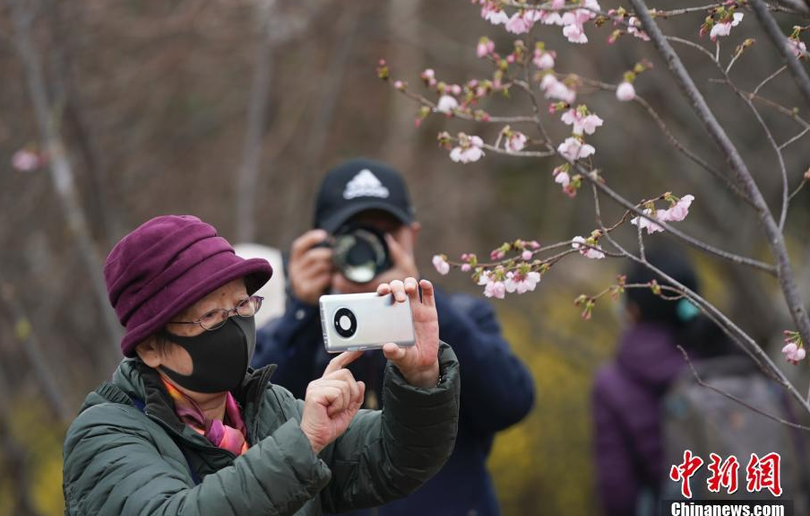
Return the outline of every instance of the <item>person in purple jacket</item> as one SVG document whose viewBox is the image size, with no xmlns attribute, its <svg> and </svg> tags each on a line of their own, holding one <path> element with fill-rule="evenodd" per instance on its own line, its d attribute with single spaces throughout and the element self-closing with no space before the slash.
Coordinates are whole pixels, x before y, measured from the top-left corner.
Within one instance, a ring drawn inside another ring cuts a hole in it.
<svg viewBox="0 0 810 516">
<path fill-rule="evenodd" d="M 378 283 L 405 276 L 420 277 L 414 258 L 419 229 L 406 185 L 400 173 L 387 165 L 367 159 L 354 159 L 340 164 L 328 172 L 322 181 L 315 205 L 314 229 L 305 233 L 293 243 L 287 266 L 288 298 L 285 315 L 259 329 L 254 367 L 275 363 L 280 365 L 272 380 L 297 394 L 304 393 L 310 381 L 320 377 L 330 358 L 324 349 L 318 305 L 320 295 L 331 292 L 350 293 L 374 291 Z M 497 516 L 500 512 L 486 462 L 496 433 L 521 421 L 530 411 L 534 402 L 534 382 L 528 369 L 512 351 L 503 336 L 493 308 L 484 299 L 460 294 L 451 294 L 435 289 L 441 339 L 451 344 L 459 359 L 462 385 L 459 430 L 454 451 L 444 468 L 412 495 L 371 511 L 375 515 Z M 377 247 L 387 247 L 387 259 L 381 261 L 375 276 L 365 269 L 340 268 L 340 245 L 334 237 L 359 228 Z M 380 396 L 385 360 L 379 351 L 369 351 L 349 367 L 355 376 L 367 383 L 365 408 L 380 408 L 384 401 Z M 362 467 L 346 463 L 345 468 Z"/>
<path fill-rule="evenodd" d="M 662 399 L 668 388 L 687 365 L 676 345 L 689 345 L 686 334 L 689 324 L 698 313 L 697 308 L 685 299 L 670 301 L 656 295 L 649 289 L 627 289 L 625 309 L 630 325 L 621 337 L 616 358 L 598 370 L 592 394 L 595 434 L 594 438 L 598 495 L 606 516 L 646 516 L 656 513 L 660 487 L 666 474 L 663 458 L 662 419 L 661 412 Z M 649 262 L 692 290 L 698 292 L 698 278 L 690 262 L 683 256 L 669 249 L 651 249 L 646 254 Z M 647 283 L 655 278 L 661 285 L 668 284 L 644 266 L 635 263 L 627 273 L 627 284 Z"/>
</svg>

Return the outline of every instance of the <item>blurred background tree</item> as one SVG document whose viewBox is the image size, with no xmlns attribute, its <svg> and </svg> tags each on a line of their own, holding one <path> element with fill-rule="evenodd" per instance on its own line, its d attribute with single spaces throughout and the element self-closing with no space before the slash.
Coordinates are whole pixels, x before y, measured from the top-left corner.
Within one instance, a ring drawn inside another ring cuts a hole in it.
<svg viewBox="0 0 810 516">
<path fill-rule="evenodd" d="M 230 241 L 252 240 L 284 249 L 311 225 L 313 194 L 326 167 L 359 154 L 388 161 L 406 173 L 423 227 L 418 257 L 421 273 L 446 287 L 477 292 L 460 274 L 437 278 L 429 263 L 434 253 L 487 252 L 507 239 L 536 238 L 546 242 L 570 238 L 594 228 L 592 201 L 586 194 L 569 200 L 550 179 L 550 163 L 494 157 L 465 167 L 451 163 L 433 139 L 438 130 L 468 130 L 471 126 L 433 115 L 415 130 L 416 107 L 377 80 L 373 67 L 381 57 L 414 82 L 422 68 L 442 68 L 443 78 L 458 82 L 490 68 L 474 56 L 479 35 L 488 34 L 500 45 L 512 45 L 503 31 L 494 31 L 468 3 L 449 0 L 364 2 L 225 0 L 2 0 L 0 14 L 0 320 L 0 516 L 61 514 L 61 440 L 84 395 L 106 379 L 119 359 L 117 330 L 98 282 L 104 257 L 121 236 L 147 219 L 165 213 L 192 213 L 214 224 Z M 572 302 L 577 293 L 598 291 L 617 274 L 619 264 L 594 264 L 571 259 L 532 295 L 496 303 L 507 335 L 534 372 L 538 389 L 537 408 L 525 422 L 498 437 L 491 465 L 505 515 L 541 512 L 582 515 L 594 513 L 589 391 L 594 370 L 611 354 L 622 321 L 605 304 L 584 324 Z M 665 188 L 695 193 L 712 189 L 714 179 L 700 174 L 662 138 L 644 112 L 605 95 L 588 103 L 609 125 L 621 119 L 621 130 L 600 131 L 601 162 L 630 199 L 657 195 Z M 577 73 L 618 82 L 617 74 L 645 56 L 657 65 L 636 86 L 654 108 L 667 117 L 679 139 L 698 151 L 712 148 L 651 49 L 623 39 L 608 51 L 600 43 L 576 53 Z M 776 286 L 741 268 L 704 258 L 699 261 L 708 299 L 725 309 L 762 343 L 772 339 L 789 321 Z M 741 103 L 721 86 L 708 82 L 712 68 L 695 53 L 681 52 L 720 116 L 731 123 L 731 135 L 744 151 L 770 204 L 778 202 L 781 183 L 755 123 L 741 123 Z M 709 199 L 694 208 L 683 228 L 730 251 L 765 259 L 769 254 L 762 238 L 740 238 L 757 227 L 753 214 L 725 198 Z M 801 275 L 805 300 L 810 292 L 810 193 L 797 197 L 786 237 Z M 775 83 L 767 93 L 789 106 L 802 104 L 793 88 Z M 699 17 L 672 21 L 667 30 L 695 37 Z M 23 172 L 11 164 L 21 150 L 46 160 Z M 560 34 L 546 38 L 562 62 L 571 50 Z M 798 144 L 788 158 L 793 166 L 808 167 L 806 147 Z M 768 64 L 770 53 L 746 55 L 752 65 Z M 494 138 L 498 128 L 483 125 L 470 132 Z M 612 30 L 606 27 L 591 36 L 604 42 Z"/>
</svg>

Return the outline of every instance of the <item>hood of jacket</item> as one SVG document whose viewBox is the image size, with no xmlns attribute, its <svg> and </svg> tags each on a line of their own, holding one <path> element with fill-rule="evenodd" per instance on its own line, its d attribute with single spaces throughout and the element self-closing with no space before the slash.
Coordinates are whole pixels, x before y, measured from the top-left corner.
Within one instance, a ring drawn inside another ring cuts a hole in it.
<svg viewBox="0 0 810 516">
<path fill-rule="evenodd" d="M 634 380 L 646 386 L 656 389 L 664 389 L 676 378 L 686 365 L 683 355 L 677 347 L 678 343 L 676 333 L 670 328 L 659 324 L 641 323 L 634 326 L 625 332 L 621 339 L 616 361 L 618 367 Z"/>
</svg>

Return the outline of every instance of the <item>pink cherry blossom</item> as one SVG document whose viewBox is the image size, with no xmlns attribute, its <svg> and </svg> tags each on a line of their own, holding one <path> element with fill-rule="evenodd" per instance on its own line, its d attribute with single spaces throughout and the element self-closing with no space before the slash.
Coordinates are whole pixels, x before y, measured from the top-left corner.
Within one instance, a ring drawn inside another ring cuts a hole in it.
<svg viewBox="0 0 810 516">
<path fill-rule="evenodd" d="M 504 299 L 506 291 L 506 288 L 504 283 L 500 281 L 492 281 L 487 283 L 485 287 L 484 294 L 487 297 L 494 297 L 500 299 Z"/>
<path fill-rule="evenodd" d="M 731 20 L 723 22 L 717 23 L 712 27 L 710 34 L 710 39 L 714 42 L 718 37 L 727 36 L 730 34 L 732 27 L 736 26 L 740 23 L 744 16 L 744 13 L 734 12 Z"/>
<path fill-rule="evenodd" d="M 442 255 L 434 255 L 432 262 L 435 268 L 439 274 L 444 275 L 448 274 L 450 270 L 450 265 Z"/>
<path fill-rule="evenodd" d="M 552 0 L 548 6 L 551 10 L 541 11 L 539 15 L 539 20 L 545 25 L 563 25 L 561 13 L 552 10 L 561 9 L 565 6 L 565 0 Z"/>
<path fill-rule="evenodd" d="M 435 78 L 435 71 L 432 69 L 426 69 L 422 72 L 421 77 L 427 85 L 431 87 L 435 86 L 437 82 Z"/>
<path fill-rule="evenodd" d="M 468 136 L 460 133 L 459 137 L 460 141 L 460 145 L 451 150 L 450 157 L 454 162 L 467 163 L 477 161 L 486 154 L 482 151 L 483 141 L 479 136 Z"/>
<path fill-rule="evenodd" d="M 659 210 L 657 218 L 662 221 L 669 222 L 679 222 L 684 220 L 688 214 L 689 207 L 694 200 L 694 195 L 684 195 L 675 205 L 668 209 L 664 210 Z"/>
<path fill-rule="evenodd" d="M 807 48 L 805 43 L 797 39 L 789 38 L 788 41 L 790 47 L 795 56 L 799 58 L 807 54 Z"/>
<path fill-rule="evenodd" d="M 27 150 L 17 150 L 12 157 L 12 166 L 17 170 L 23 172 L 30 172 L 35 170 L 41 166 L 42 162 L 41 158 L 37 153 Z"/>
<path fill-rule="evenodd" d="M 583 142 L 579 138 L 569 137 L 561 144 L 559 146 L 557 150 L 569 160 L 574 161 L 581 158 L 585 158 L 595 153 L 595 148 L 592 146 Z"/>
<path fill-rule="evenodd" d="M 509 19 L 508 15 L 501 9 L 494 7 L 492 3 L 486 2 L 481 10 L 481 16 L 492 24 L 497 25 L 508 23 Z"/>
<path fill-rule="evenodd" d="M 544 92 L 546 98 L 561 100 L 570 104 L 574 102 L 576 97 L 576 92 L 566 86 L 563 82 L 558 80 L 553 74 L 549 73 L 544 76 L 540 83 L 540 87 Z"/>
<path fill-rule="evenodd" d="M 616 91 L 616 96 L 619 101 L 630 101 L 634 99 L 636 95 L 635 89 L 633 85 L 627 81 L 623 81 L 618 87 Z"/>
<path fill-rule="evenodd" d="M 476 53 L 477 57 L 481 58 L 491 54 L 494 52 L 494 42 L 488 38 L 482 37 L 477 45 L 476 49 Z"/>
<path fill-rule="evenodd" d="M 511 135 L 506 139 L 504 146 L 507 151 L 514 152 L 518 152 L 522 150 L 525 146 L 527 138 L 524 134 L 516 131 L 513 131 Z"/>
<path fill-rule="evenodd" d="M 554 68 L 555 63 L 555 53 L 551 51 L 544 51 L 539 49 L 535 49 L 534 53 L 533 62 L 536 67 L 541 70 L 545 70 Z"/>
<path fill-rule="evenodd" d="M 532 27 L 536 21 L 535 10 L 531 9 L 521 12 L 515 12 L 505 25 L 505 29 L 509 32 L 515 34 L 522 34 L 528 32 Z"/>
<path fill-rule="evenodd" d="M 603 125 L 603 120 L 595 114 L 591 114 L 583 116 L 579 110 L 575 109 L 570 109 L 563 114 L 561 118 L 566 125 L 572 125 L 572 132 L 576 135 L 582 135 L 584 131 L 587 134 L 593 134 L 597 128 Z"/>
<path fill-rule="evenodd" d="M 519 295 L 530 291 L 534 291 L 541 278 L 539 273 L 532 271 L 524 275 L 513 271 L 507 272 L 507 278 L 504 284 L 506 292 L 511 293 L 517 292 Z"/>
<path fill-rule="evenodd" d="M 555 183 L 560 184 L 563 188 L 567 188 L 570 183 L 570 177 L 568 172 L 562 171 L 558 171 L 554 176 Z"/>
<path fill-rule="evenodd" d="M 795 342 L 790 342 L 782 348 L 782 353 L 784 353 L 787 361 L 795 365 L 800 361 L 804 359 L 806 355 L 806 350 L 802 347 L 798 347 Z"/>
<path fill-rule="evenodd" d="M 649 41 L 650 39 L 648 35 L 644 31 L 639 28 L 640 24 L 639 20 L 635 17 L 630 17 L 628 20 L 628 24 L 629 26 L 627 30 L 628 33 L 644 41 Z"/>
<path fill-rule="evenodd" d="M 461 271 L 465 272 L 469 272 L 471 270 L 471 266 L 469 263 L 465 263 L 461 265 Z"/>
<path fill-rule="evenodd" d="M 529 250 L 524 250 L 521 254 L 521 258 L 525 261 L 530 261 L 533 257 L 533 253 Z"/>
<path fill-rule="evenodd" d="M 590 259 L 603 259 L 606 255 L 600 250 L 602 249 L 598 245 L 594 248 L 583 245 L 587 243 L 586 239 L 580 236 L 577 236 L 572 239 L 572 248 L 579 250 L 580 254 Z"/>
<path fill-rule="evenodd" d="M 489 271 L 483 271 L 479 278 L 478 285 L 485 285 L 484 294 L 487 297 L 493 297 L 501 299 L 505 298 L 506 289 L 505 284 L 501 281 L 496 280 Z"/>
<path fill-rule="evenodd" d="M 588 42 L 588 39 L 584 32 L 584 27 L 579 24 L 568 24 L 563 29 L 563 35 L 567 38 L 569 42 L 573 43 L 584 44 Z"/>
<path fill-rule="evenodd" d="M 646 229 L 648 235 L 657 232 L 663 232 L 664 228 L 658 224 L 646 218 L 638 216 L 632 219 L 631 224 L 638 226 L 642 229 Z M 652 216 L 652 209 L 644 209 L 642 213 L 653 218 L 660 218 L 657 216 Z M 659 213 L 664 210 L 658 210 L 657 214 L 661 214 Z"/>
<path fill-rule="evenodd" d="M 454 97 L 447 95 L 442 95 L 438 101 L 436 110 L 440 112 L 448 114 L 452 114 L 453 110 L 458 109 L 458 101 Z"/>
</svg>

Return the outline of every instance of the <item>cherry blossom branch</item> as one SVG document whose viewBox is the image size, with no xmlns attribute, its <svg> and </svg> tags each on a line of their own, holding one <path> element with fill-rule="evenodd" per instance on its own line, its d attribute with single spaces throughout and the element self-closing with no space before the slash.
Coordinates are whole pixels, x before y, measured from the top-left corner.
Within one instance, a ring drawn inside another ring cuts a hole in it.
<svg viewBox="0 0 810 516">
<path fill-rule="evenodd" d="M 776 422 L 783 424 L 790 427 L 806 431 L 810 431 L 810 427 L 805 426 L 782 418 L 771 414 L 750 404 L 738 397 L 724 391 L 703 381 L 696 370 L 685 349 L 680 344 L 677 347 L 683 355 L 697 383 L 703 387 L 707 388 L 745 407 Z"/>
<path fill-rule="evenodd" d="M 438 109 L 438 104 L 419 94 L 410 91 L 404 86 L 398 89 L 402 94 L 424 106 L 430 108 L 433 113 L 442 113 L 462 120 L 478 122 L 509 124 L 516 123 L 533 123 L 535 118 L 527 116 L 494 116 L 487 114 L 487 117 L 478 117 L 464 112 L 458 109 L 454 109 L 449 113 L 445 113 Z"/>
<path fill-rule="evenodd" d="M 606 239 L 626 257 L 647 268 L 679 290 L 707 316 L 716 324 L 753 359 L 764 373 L 778 382 L 810 413 L 810 402 L 801 395 L 759 345 L 745 332 L 713 305 L 701 296 L 647 261 L 635 256 L 618 243 L 610 234 L 605 234 Z M 596 185 L 592 183 L 596 217 L 599 224 L 603 226 L 598 192 Z"/>
<path fill-rule="evenodd" d="M 666 39 L 648 11 L 644 0 L 630 0 L 638 13 L 642 26 L 667 64 L 676 81 L 710 136 L 728 161 L 732 170 L 743 187 L 749 194 L 754 202 L 772 253 L 776 261 L 777 275 L 786 301 L 797 328 L 805 342 L 810 342 L 810 323 L 789 259 L 783 236 L 741 156 L 708 106 L 685 67 Z M 762 8 L 759 16 L 772 20 L 766 9 Z M 753 0 L 755 7 L 764 5 L 761 0 Z M 787 43 L 781 40 L 784 52 L 788 52 Z M 810 102 L 810 86 L 807 92 L 807 98 Z"/>
<path fill-rule="evenodd" d="M 532 104 L 535 117 L 535 123 L 546 141 L 547 148 L 579 172 L 585 179 L 593 184 L 620 205 L 641 217 L 661 226 L 672 234 L 680 238 L 692 246 L 707 253 L 712 254 L 737 264 L 746 265 L 776 275 L 776 268 L 772 265 L 763 262 L 724 251 L 699 240 L 679 230 L 668 223 L 652 218 L 609 187 L 596 175 L 592 177 L 592 171 L 588 171 L 578 162 L 574 162 L 560 152 L 550 143 L 550 139 L 542 121 L 539 102 L 534 92 L 528 85 L 516 82 L 518 86 L 526 92 Z"/>
<path fill-rule="evenodd" d="M 768 12 L 767 5 L 763 0 L 751 0 L 750 3 L 757 18 L 771 41 L 785 60 L 786 64 L 794 79 L 799 90 L 808 106 L 810 106 L 810 78 L 804 68 L 799 61 L 788 42 L 788 38 L 782 33 L 772 14 Z"/>
<path fill-rule="evenodd" d="M 691 151 L 676 138 L 669 129 L 662 118 L 643 97 L 637 94 L 633 100 L 642 106 L 652 118 L 669 142 L 679 151 L 692 161 L 719 179 L 731 189 L 743 200 L 747 203 L 753 206 L 751 199 L 736 185 L 726 176 L 695 153 Z M 614 91 L 618 88 L 613 85 L 579 76 L 583 83 L 589 84 L 604 90 Z"/>
</svg>

